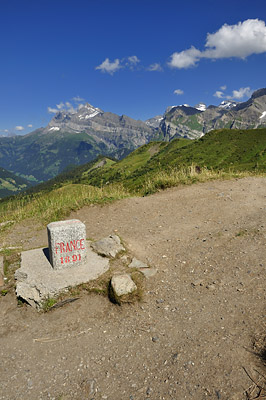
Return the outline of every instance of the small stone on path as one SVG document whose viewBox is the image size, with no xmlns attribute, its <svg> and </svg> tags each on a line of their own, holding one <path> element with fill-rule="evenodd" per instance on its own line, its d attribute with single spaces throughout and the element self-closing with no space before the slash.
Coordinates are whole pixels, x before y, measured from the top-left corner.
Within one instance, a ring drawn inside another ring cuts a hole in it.
<svg viewBox="0 0 266 400">
<path fill-rule="evenodd" d="M 131 278 L 129 274 L 123 274 L 119 275 L 114 275 L 111 280 L 111 285 L 114 292 L 118 297 L 129 294 L 137 290 L 137 286 L 136 285 Z"/>
<path fill-rule="evenodd" d="M 115 258 L 117 254 L 121 251 L 124 251 L 125 249 L 121 243 L 120 238 L 116 235 L 110 235 L 110 236 L 99 240 L 93 243 L 91 243 L 91 246 L 98 254 L 103 256 Z"/>
<path fill-rule="evenodd" d="M 133 261 L 129 264 L 129 268 L 149 268 L 149 266 L 145 263 L 141 261 L 134 257 L 132 260 Z"/>
<path fill-rule="evenodd" d="M 158 271 L 154 268 L 140 268 L 139 271 L 146 277 L 144 278 L 149 278 L 154 276 L 157 272 Z"/>
</svg>

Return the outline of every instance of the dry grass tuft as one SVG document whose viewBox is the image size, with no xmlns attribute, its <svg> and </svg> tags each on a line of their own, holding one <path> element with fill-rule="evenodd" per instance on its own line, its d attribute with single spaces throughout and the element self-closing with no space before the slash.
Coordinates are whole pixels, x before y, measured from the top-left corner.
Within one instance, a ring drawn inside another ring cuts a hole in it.
<svg viewBox="0 0 266 400">
<path fill-rule="evenodd" d="M 198 182 L 205 182 L 211 180 L 224 179 L 241 178 L 246 177 L 252 174 L 249 172 L 239 172 L 231 171 L 215 170 L 204 167 L 200 167 L 196 165 L 192 164 L 191 166 L 180 168 L 170 168 L 166 170 L 162 170 L 152 175 L 145 181 L 144 190 L 144 194 L 150 194 L 155 192 L 161 189 L 165 189 L 171 187 L 182 185 L 187 185 L 192 184 Z"/>
<path fill-rule="evenodd" d="M 129 197 L 129 193 L 121 184 L 111 185 L 101 188 L 80 184 L 70 184 L 46 193 L 41 192 L 36 194 L 25 196 L 20 196 L 12 198 L 8 201 L 3 201 L 0 205 L 0 221 L 7 221 L 11 220 L 17 222 L 30 218 L 37 218 L 45 224 L 46 223 L 59 220 L 69 215 L 71 211 L 79 209 L 86 205 L 95 204 L 99 204 L 128 197 Z"/>
</svg>

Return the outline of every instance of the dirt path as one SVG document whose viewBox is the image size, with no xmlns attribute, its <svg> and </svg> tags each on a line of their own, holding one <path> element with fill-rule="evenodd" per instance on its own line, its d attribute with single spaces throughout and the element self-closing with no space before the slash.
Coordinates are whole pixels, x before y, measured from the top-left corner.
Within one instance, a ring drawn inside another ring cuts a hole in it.
<svg viewBox="0 0 266 400">
<path fill-rule="evenodd" d="M 120 235 L 134 255 L 159 270 L 155 276 L 147 280 L 143 302 L 133 305 L 114 306 L 104 297 L 94 295 L 84 296 L 79 300 L 60 309 L 41 315 L 29 307 L 17 309 L 15 297 L 10 294 L 0 299 L 0 399 L 14 400 L 59 399 L 99 400 L 186 399 L 201 400 L 205 399 L 240 400 L 245 399 L 244 391 L 252 384 L 243 367 L 257 380 L 256 370 L 263 371 L 256 357 L 251 351 L 254 335 L 263 330 L 263 316 L 265 312 L 265 232 L 266 178 L 247 178 L 240 180 L 208 183 L 173 189 L 145 198 L 133 198 L 102 207 L 96 206 L 88 207 L 70 215 L 86 223 L 88 238 L 98 239 L 115 232 Z M 24 249 L 47 245 L 46 231 L 24 225 L 12 231 L 6 239 L 6 244 L 22 245 Z"/>
</svg>

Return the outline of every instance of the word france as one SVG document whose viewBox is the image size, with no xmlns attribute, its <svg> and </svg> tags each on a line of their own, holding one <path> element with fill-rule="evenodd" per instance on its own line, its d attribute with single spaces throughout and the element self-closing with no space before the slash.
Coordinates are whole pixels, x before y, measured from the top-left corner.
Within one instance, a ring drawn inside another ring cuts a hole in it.
<svg viewBox="0 0 266 400">
<path fill-rule="evenodd" d="M 84 241 L 84 239 L 78 239 L 80 240 L 75 240 L 68 242 L 65 244 L 64 242 L 56 243 L 56 248 L 55 246 L 56 254 L 58 254 L 60 249 L 60 254 L 65 253 L 72 252 L 78 250 L 85 250 Z M 61 264 L 68 263 L 72 260 L 73 262 L 80 261 L 81 261 L 81 255 L 80 253 L 78 254 L 74 254 L 63 257 L 64 256 L 60 256 Z"/>
</svg>

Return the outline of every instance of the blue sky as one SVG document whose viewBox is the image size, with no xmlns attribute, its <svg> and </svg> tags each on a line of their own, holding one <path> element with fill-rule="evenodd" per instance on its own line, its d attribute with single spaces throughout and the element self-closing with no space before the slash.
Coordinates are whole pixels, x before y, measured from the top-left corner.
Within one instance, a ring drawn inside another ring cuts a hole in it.
<svg viewBox="0 0 266 400">
<path fill-rule="evenodd" d="M 266 0 L 201 0 L 181 1 L 133 0 L 0 0 L 0 111 L 0 134 L 11 132 L 24 134 L 47 124 L 56 110 L 74 108 L 84 101 L 102 109 L 141 120 L 163 113 L 169 105 L 187 104 L 194 105 L 200 102 L 218 105 L 223 99 L 248 100 L 252 91 L 266 86 Z"/>
</svg>

